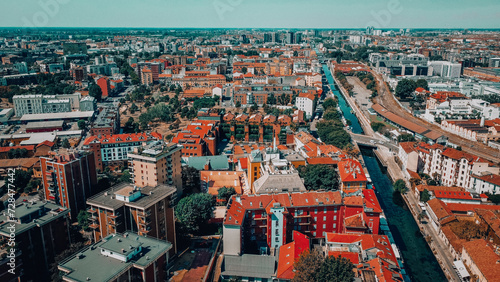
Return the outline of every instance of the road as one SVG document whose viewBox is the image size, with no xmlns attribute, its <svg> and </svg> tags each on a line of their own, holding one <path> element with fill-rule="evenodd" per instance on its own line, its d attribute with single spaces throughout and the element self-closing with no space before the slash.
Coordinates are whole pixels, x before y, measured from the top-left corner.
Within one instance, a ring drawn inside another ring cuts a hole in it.
<svg viewBox="0 0 500 282">
<path fill-rule="evenodd" d="M 401 106 L 396 100 L 393 94 L 391 93 L 387 84 L 383 79 L 381 75 L 372 70 L 371 72 L 378 81 L 379 89 L 379 94 L 376 98 L 377 103 L 392 111 L 395 114 L 403 118 L 414 122 L 425 127 L 436 131 L 443 135 L 448 137 L 448 141 L 462 148 L 462 150 L 469 153 L 489 160 L 496 163 L 500 163 L 500 152 L 480 142 L 476 142 L 468 140 L 444 130 L 438 126 L 429 122 L 414 116 L 401 107 Z"/>
<path fill-rule="evenodd" d="M 430 244 L 431 248 L 437 252 L 437 257 L 441 264 L 446 276 L 453 278 L 448 281 L 461 281 L 459 277 L 454 268 L 452 255 L 448 248 L 440 238 L 436 230 L 430 224 L 424 223 L 419 223 L 418 219 L 417 222 L 421 230 L 423 229 L 423 236 L 430 236 L 431 240 Z M 420 214 L 422 211 L 415 196 L 413 192 L 407 192 L 405 196 L 409 203 L 413 214 Z"/>
</svg>

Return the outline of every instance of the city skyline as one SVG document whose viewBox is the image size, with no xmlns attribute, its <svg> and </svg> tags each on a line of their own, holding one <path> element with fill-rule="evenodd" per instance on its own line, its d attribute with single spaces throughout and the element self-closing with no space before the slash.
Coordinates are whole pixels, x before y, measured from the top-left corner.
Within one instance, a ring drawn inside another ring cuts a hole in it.
<svg viewBox="0 0 500 282">
<path fill-rule="evenodd" d="M 118 9 L 115 1 L 99 2 L 95 0 L 80 2 L 69 0 L 50 0 L 42 1 L 29 0 L 22 2 L 9 2 L 1 4 L 7 12 L 0 20 L 0 27 L 111 27 L 150 28 L 302 28 L 364 28 L 369 25 L 378 28 L 459 28 L 486 29 L 500 27 L 500 2 L 491 0 L 483 0 L 479 5 L 463 0 L 441 3 L 433 3 L 429 0 L 420 1 L 402 0 L 373 1 L 361 0 L 354 3 L 320 0 L 313 5 L 295 0 L 288 1 L 278 0 L 271 2 L 262 1 L 226 0 L 203 1 L 191 0 L 179 2 L 167 0 L 151 0 L 144 2 L 128 0 L 121 1 Z"/>
</svg>

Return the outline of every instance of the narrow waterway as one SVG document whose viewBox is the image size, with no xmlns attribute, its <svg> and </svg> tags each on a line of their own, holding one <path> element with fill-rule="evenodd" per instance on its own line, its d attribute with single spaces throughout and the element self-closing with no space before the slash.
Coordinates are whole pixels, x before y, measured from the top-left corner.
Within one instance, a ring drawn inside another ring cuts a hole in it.
<svg viewBox="0 0 500 282">
<path fill-rule="evenodd" d="M 428 282 L 443 281 L 447 281 L 437 261 L 420 232 L 418 226 L 403 200 L 398 201 L 397 197 L 393 197 L 393 188 L 392 183 L 388 176 L 384 174 L 380 165 L 372 150 L 362 147 L 361 150 L 365 164 L 373 183 L 377 197 L 386 216 L 390 230 L 394 238 L 395 242 L 402 254 L 406 271 L 412 281 L 423 281 Z"/>
<path fill-rule="evenodd" d="M 342 112 L 345 119 L 351 121 L 351 132 L 358 134 L 363 134 L 363 130 L 356 116 L 349 106 L 349 105 L 343 96 L 337 88 L 331 73 L 329 69 L 325 63 L 322 66 L 326 77 L 333 93 L 338 99 L 338 104 Z"/>
</svg>

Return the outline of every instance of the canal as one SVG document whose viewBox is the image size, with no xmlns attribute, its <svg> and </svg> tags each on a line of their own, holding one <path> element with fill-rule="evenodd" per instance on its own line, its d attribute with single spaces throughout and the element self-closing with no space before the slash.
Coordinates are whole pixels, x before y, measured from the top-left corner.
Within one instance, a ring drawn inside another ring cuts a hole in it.
<svg viewBox="0 0 500 282">
<path fill-rule="evenodd" d="M 371 149 L 361 147 L 361 151 L 365 164 L 373 183 L 377 197 L 384 212 L 391 232 L 395 242 L 402 254 L 404 261 L 404 265 L 408 275 L 412 281 L 447 281 L 436 259 L 419 230 L 418 226 L 403 200 L 393 196 L 393 188 L 392 183 L 388 176 L 382 171 L 382 167 Z"/>
<path fill-rule="evenodd" d="M 447 281 L 434 255 L 420 232 L 417 224 L 402 198 L 393 197 L 393 189 L 392 182 L 386 174 L 373 152 L 372 149 L 361 147 L 361 151 L 365 165 L 369 173 L 374 186 L 377 197 L 387 219 L 388 226 L 404 260 L 404 266 L 407 274 L 412 281 L 423 281 L 428 282 L 433 281 Z M 363 131 L 358 120 L 345 99 L 338 89 L 334 81 L 331 73 L 326 64 L 323 64 L 323 70 L 333 93 L 337 97 L 339 106 L 345 119 L 351 121 L 351 129 L 353 133 L 363 134 Z"/>
<path fill-rule="evenodd" d="M 357 134 L 363 134 L 363 130 L 356 116 L 343 96 L 337 88 L 331 73 L 329 69 L 326 64 L 323 64 L 323 69 L 333 94 L 337 97 L 339 106 L 345 119 L 350 121 L 351 131 Z"/>
</svg>

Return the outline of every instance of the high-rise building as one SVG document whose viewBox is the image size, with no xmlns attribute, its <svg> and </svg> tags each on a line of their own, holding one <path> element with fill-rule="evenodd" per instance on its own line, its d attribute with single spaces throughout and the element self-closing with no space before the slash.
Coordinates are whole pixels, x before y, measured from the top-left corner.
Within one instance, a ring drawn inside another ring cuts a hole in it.
<svg viewBox="0 0 500 282">
<path fill-rule="evenodd" d="M 145 68 L 142 69 L 141 74 L 141 83 L 144 85 L 152 85 L 153 83 L 153 74 L 151 70 L 151 69 L 145 67 Z"/>
<path fill-rule="evenodd" d="M 86 202 L 87 198 L 93 195 L 97 192 L 97 174 L 95 165 L 94 154 L 91 152 L 72 152 L 60 149 L 58 153 L 53 153 L 48 157 L 40 157 L 42 176 L 42 181 L 46 199 L 71 210 L 71 217 L 75 219 L 80 210 L 86 209 Z"/>
<path fill-rule="evenodd" d="M 121 234 L 113 234 L 92 245 L 85 248 L 65 259 L 57 268 L 62 272 L 62 281 L 166 281 L 166 276 L 165 270 L 169 259 L 168 251 L 172 249 L 172 244 L 148 237 L 141 236 L 135 233 L 128 232 Z"/>
<path fill-rule="evenodd" d="M 10 218 L 6 215 L 0 213 L 0 239 L 6 243 L 15 234 L 15 267 L 14 274 L 7 272 L 6 267 L 3 267 L 5 261 L 10 262 L 10 257 L 0 260 L 0 281 L 50 281 L 50 269 L 55 257 L 69 247 L 70 241 L 68 234 L 70 224 L 68 216 L 70 210 L 51 203 L 38 201 L 16 203 L 15 214 L 15 218 Z"/>
<path fill-rule="evenodd" d="M 88 211 L 91 215 L 89 219 L 91 224 L 89 225 L 93 232 L 93 239 L 97 241 L 114 233 L 123 232 L 130 230 L 137 233 L 141 236 L 149 236 L 173 243 L 172 254 L 176 253 L 176 245 L 175 218 L 173 204 L 176 194 L 176 187 L 162 184 L 154 187 L 149 186 L 140 188 L 128 183 L 122 182 L 94 196 L 87 200 Z"/>
<path fill-rule="evenodd" d="M 294 32 L 287 32 L 285 35 L 285 43 L 288 44 L 293 44 L 294 42 L 294 36 L 295 36 Z"/>
<path fill-rule="evenodd" d="M 176 187 L 178 192 L 182 194 L 181 164 L 182 146 L 174 143 L 167 144 L 162 141 L 157 141 L 141 148 L 136 148 L 131 152 L 128 153 L 129 169 L 134 179 L 134 184 L 138 187 L 150 186 L 154 187 L 160 184 L 172 185 Z"/>
</svg>

